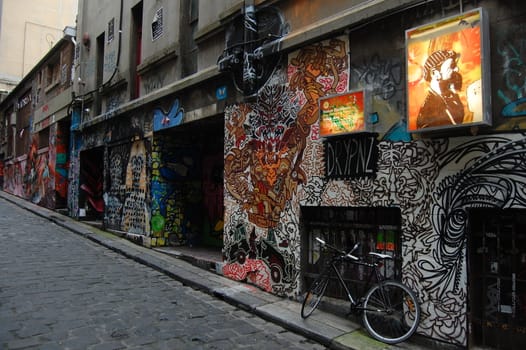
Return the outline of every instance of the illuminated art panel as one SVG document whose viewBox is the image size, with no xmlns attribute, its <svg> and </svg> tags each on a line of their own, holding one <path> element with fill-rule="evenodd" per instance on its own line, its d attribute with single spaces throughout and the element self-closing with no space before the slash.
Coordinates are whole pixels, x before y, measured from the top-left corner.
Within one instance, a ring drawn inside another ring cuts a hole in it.
<svg viewBox="0 0 526 350">
<path fill-rule="evenodd" d="M 414 28 L 406 31 L 407 71 L 408 132 L 420 132 L 455 127 L 462 127 L 483 124 L 491 124 L 489 89 L 489 54 L 487 18 L 482 8 Z"/>
<path fill-rule="evenodd" d="M 356 90 L 348 93 L 321 98 L 319 99 L 320 119 L 319 125 L 320 129 L 320 137 L 332 136 L 350 133 L 362 132 L 367 131 L 367 98 L 366 91 L 362 90 Z"/>
</svg>

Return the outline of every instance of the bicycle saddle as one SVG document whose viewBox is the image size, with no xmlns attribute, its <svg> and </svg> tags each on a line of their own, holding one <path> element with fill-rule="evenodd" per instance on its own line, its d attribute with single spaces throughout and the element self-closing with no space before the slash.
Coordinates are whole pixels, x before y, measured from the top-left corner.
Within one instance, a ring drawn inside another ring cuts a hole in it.
<svg viewBox="0 0 526 350">
<path fill-rule="evenodd" d="M 379 259 L 392 259 L 394 258 L 390 255 L 384 254 L 373 252 L 369 252 L 369 255 L 373 256 Z"/>
</svg>

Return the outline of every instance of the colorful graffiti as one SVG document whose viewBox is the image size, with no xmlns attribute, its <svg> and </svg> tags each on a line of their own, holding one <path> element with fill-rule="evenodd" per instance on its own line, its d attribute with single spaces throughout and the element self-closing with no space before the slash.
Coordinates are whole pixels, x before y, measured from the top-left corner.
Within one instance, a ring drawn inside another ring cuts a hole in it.
<svg viewBox="0 0 526 350">
<path fill-rule="evenodd" d="M 339 38 L 309 46 L 290 56 L 287 72 L 277 71 L 269 83 L 260 90 L 257 103 L 246 103 L 230 107 L 226 113 L 225 153 L 226 231 L 230 233 L 223 251 L 227 263 L 223 271 L 225 275 L 237 279 L 247 279 L 266 290 L 281 294 L 292 292 L 296 287 L 298 270 L 295 255 L 300 245 L 298 232 L 290 232 L 291 227 L 283 224 L 283 217 L 299 217 L 299 208 L 295 199 L 298 185 L 307 182 L 307 177 L 302 163 L 312 125 L 319 119 L 318 98 L 330 94 L 340 93 L 346 90 L 348 85 L 348 66 L 347 43 L 345 39 Z M 272 256 L 281 256 L 276 262 L 271 262 L 261 254 L 258 244 L 276 251 Z M 239 258 L 238 249 L 245 251 L 249 259 Z M 253 246 L 250 251 L 239 247 L 247 245 L 243 242 L 248 242 Z M 250 232 L 250 236 L 240 237 L 240 223 L 243 232 Z M 243 226 L 243 222 L 249 222 L 251 227 Z M 261 262 L 267 267 L 261 269 Z"/>
<path fill-rule="evenodd" d="M 184 111 L 181 107 L 178 98 L 173 103 L 169 111 L 165 112 L 162 108 L 155 108 L 153 111 L 153 130 L 157 131 L 165 129 L 179 125 L 182 121 L 184 116 Z"/>
<path fill-rule="evenodd" d="M 63 125 L 58 123 L 55 137 L 51 136 L 51 146 L 50 153 L 52 153 L 51 158 L 55 164 L 50 166 L 55 169 L 55 184 L 56 202 L 57 206 L 64 207 L 67 202 L 68 176 L 69 166 L 69 138 L 67 133 L 67 129 L 60 127 Z"/>
<path fill-rule="evenodd" d="M 152 163 L 152 216 L 151 220 L 152 230 L 152 245 L 193 245 L 201 243 L 204 222 L 202 214 L 202 191 L 201 187 L 202 167 L 201 155 L 198 146 L 178 143 L 172 136 L 158 134 L 154 139 L 154 151 Z"/>
<path fill-rule="evenodd" d="M 466 262 L 468 209 L 475 207 L 504 208 L 524 208 L 526 204 L 524 166 L 521 161 L 526 155 L 526 136 L 522 134 L 463 138 L 410 140 L 404 132 L 403 123 L 395 125 L 378 144 L 379 151 L 376 177 L 340 180 L 326 178 L 324 171 L 324 146 L 317 132 L 317 99 L 346 85 L 345 57 L 337 55 L 345 46 L 345 41 L 323 43 L 302 49 L 289 57 L 287 86 L 265 86 L 260 90 L 258 103 L 245 103 L 230 107 L 226 112 L 225 139 L 225 219 L 224 274 L 234 279 L 247 281 L 273 293 L 292 295 L 301 291 L 298 281 L 300 241 L 300 218 L 298 207 L 306 206 L 400 207 L 402 218 L 403 279 L 417 291 L 424 313 L 419 332 L 434 338 L 460 345 L 467 345 L 467 301 L 468 295 Z M 342 72 L 332 80 L 324 75 L 328 72 Z M 278 75 L 271 81 L 284 82 Z"/>
</svg>

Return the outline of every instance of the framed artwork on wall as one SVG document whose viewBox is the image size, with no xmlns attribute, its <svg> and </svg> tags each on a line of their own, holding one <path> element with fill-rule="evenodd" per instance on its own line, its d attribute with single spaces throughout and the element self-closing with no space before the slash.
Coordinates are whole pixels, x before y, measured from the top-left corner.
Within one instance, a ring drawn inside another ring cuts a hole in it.
<svg viewBox="0 0 526 350">
<path fill-rule="evenodd" d="M 369 132 L 368 125 L 369 95 L 366 90 L 355 90 L 343 94 L 333 95 L 325 97 L 319 99 L 319 104 L 320 116 L 319 123 L 320 137 L 326 137 L 352 133 Z"/>
<path fill-rule="evenodd" d="M 488 20 L 484 10 L 481 8 L 426 24 L 406 31 L 407 123 L 409 132 L 420 132 L 478 125 L 491 125 L 489 52 L 488 29 Z"/>
</svg>

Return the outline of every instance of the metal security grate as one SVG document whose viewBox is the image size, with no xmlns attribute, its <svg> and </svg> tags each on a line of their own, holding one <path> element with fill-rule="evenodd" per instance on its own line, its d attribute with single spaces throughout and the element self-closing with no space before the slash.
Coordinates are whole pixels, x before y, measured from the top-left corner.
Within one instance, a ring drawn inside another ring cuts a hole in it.
<svg viewBox="0 0 526 350">
<path fill-rule="evenodd" d="M 401 264 L 400 211 L 396 208 L 364 208 L 342 207 L 302 207 L 303 224 L 302 241 L 302 266 L 304 289 L 319 275 L 325 263 L 326 257 L 315 240 L 316 236 L 322 238 L 330 244 L 338 247 L 346 251 L 350 250 L 356 242 L 360 242 L 360 249 L 357 253 L 365 256 L 371 251 L 379 252 L 392 255 L 394 260 L 385 262 L 382 270 L 385 277 L 401 279 Z M 366 267 L 349 264 L 342 266 L 342 277 L 353 286 L 365 286 L 369 276 L 369 271 Z M 334 283 L 329 283 L 327 295 L 336 298 L 345 298 L 344 291 L 335 280 Z"/>
</svg>

